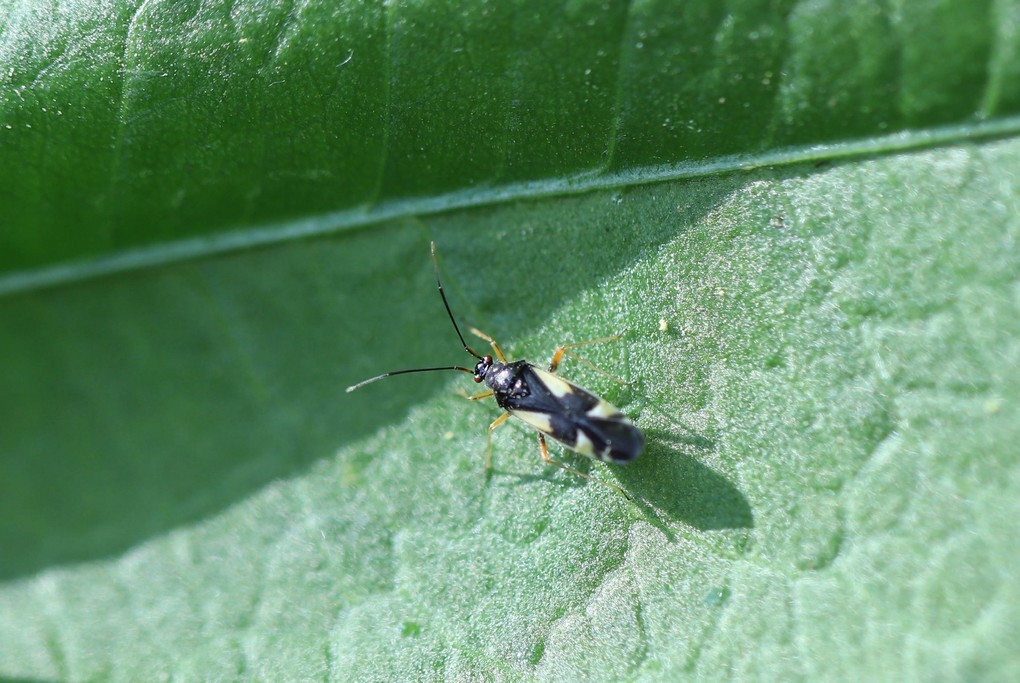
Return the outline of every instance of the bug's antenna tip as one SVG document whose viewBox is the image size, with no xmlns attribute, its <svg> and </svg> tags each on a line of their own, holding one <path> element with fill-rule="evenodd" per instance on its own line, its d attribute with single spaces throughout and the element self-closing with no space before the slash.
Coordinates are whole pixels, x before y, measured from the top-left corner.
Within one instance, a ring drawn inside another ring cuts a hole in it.
<svg viewBox="0 0 1020 683">
<path fill-rule="evenodd" d="M 383 378 L 391 373 L 387 373 L 386 375 L 374 377 L 369 379 L 347 387 L 345 391 L 346 393 L 350 393 L 360 388 L 365 385 L 373 382 Z"/>
</svg>

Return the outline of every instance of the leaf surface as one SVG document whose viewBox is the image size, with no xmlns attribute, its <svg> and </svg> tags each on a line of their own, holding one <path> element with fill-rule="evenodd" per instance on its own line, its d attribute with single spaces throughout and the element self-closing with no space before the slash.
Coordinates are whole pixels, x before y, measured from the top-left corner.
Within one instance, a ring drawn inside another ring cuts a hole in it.
<svg viewBox="0 0 1020 683">
<path fill-rule="evenodd" d="M 209 4 L 41 5 L 2 3 L 0 155 L 32 164 L 0 164 L 4 207 L 0 325 L 0 676 L 41 679 L 374 680 L 1016 679 L 1020 559 L 1013 538 L 1018 515 L 1020 146 L 1014 136 L 1016 11 L 1004 3 L 909 3 L 893 13 L 821 3 L 664 3 L 478 6 Z M 427 243 L 438 243 L 445 287 L 460 322 L 495 335 L 513 357 L 545 362 L 556 345 L 627 331 L 622 341 L 583 349 L 585 359 L 632 382 L 624 387 L 568 359 L 561 372 L 625 409 L 646 432 L 647 452 L 630 467 L 608 467 L 556 450 L 554 456 L 624 488 L 636 501 L 541 464 L 532 432 L 516 424 L 493 436 L 495 472 L 485 476 L 485 430 L 499 410 L 455 395 L 475 387 L 458 373 L 398 377 L 345 395 L 343 387 L 388 369 L 467 362 L 435 293 Z"/>
</svg>

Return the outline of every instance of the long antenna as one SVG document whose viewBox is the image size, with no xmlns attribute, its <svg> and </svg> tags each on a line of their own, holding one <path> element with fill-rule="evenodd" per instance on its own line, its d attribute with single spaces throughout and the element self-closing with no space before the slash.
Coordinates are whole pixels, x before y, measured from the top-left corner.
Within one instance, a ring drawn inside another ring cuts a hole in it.
<svg viewBox="0 0 1020 683">
<path fill-rule="evenodd" d="M 441 283 L 435 242 L 431 241 L 431 252 L 434 268 L 436 283 L 445 308 L 461 343 L 466 351 L 477 359 L 482 360 L 482 356 L 475 352 L 467 345 L 457 324 L 448 303 Z"/>
<path fill-rule="evenodd" d="M 346 388 L 346 392 L 349 393 L 361 387 L 385 378 L 397 375 L 415 373 L 453 370 L 462 371 L 474 375 L 474 370 L 460 366 L 445 366 L 441 367 L 415 368 L 388 372 L 368 379 Z M 470 348 L 465 341 L 453 315 L 444 293 L 440 278 L 436 247 L 434 240 L 431 244 L 431 252 L 434 268 L 436 283 L 445 308 L 461 343 L 466 351 L 479 360 L 484 360 L 481 356 Z"/>
<path fill-rule="evenodd" d="M 474 370 L 459 366 L 448 366 L 446 367 L 438 367 L 411 369 L 388 372 L 355 384 L 346 388 L 346 392 L 349 393 L 361 387 L 374 382 L 391 376 L 404 374 L 426 372 L 436 371 L 457 370 L 469 373 L 474 375 Z"/>
</svg>

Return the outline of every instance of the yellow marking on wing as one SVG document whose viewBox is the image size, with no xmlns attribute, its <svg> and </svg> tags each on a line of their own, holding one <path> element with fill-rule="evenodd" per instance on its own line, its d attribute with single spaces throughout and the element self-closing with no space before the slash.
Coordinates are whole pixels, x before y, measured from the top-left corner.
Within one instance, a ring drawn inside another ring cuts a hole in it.
<svg viewBox="0 0 1020 683">
<path fill-rule="evenodd" d="M 618 409 L 607 401 L 599 398 L 599 402 L 587 412 L 588 416 L 596 418 L 611 419 L 622 421 L 627 421 Z"/>
<path fill-rule="evenodd" d="M 540 368 L 534 367 L 534 371 L 555 397 L 561 398 L 571 393 L 584 393 L 594 396 L 599 402 L 585 413 L 590 417 L 615 420 L 630 423 L 617 407 L 607 401 L 596 396 L 591 392 L 580 387 Z"/>
<path fill-rule="evenodd" d="M 540 412 L 516 410 L 511 410 L 510 413 L 519 419 L 526 423 L 547 434 L 552 434 L 552 428 L 550 419 L 548 415 Z"/>
<path fill-rule="evenodd" d="M 560 398 L 575 392 L 576 387 L 570 383 L 554 374 L 541 369 L 537 367 L 533 367 L 534 371 L 543 383 L 555 397 Z"/>
<path fill-rule="evenodd" d="M 577 433 L 577 442 L 571 449 L 583 455 L 590 456 L 594 456 L 594 446 L 592 442 L 582 430 L 578 428 Z"/>
</svg>

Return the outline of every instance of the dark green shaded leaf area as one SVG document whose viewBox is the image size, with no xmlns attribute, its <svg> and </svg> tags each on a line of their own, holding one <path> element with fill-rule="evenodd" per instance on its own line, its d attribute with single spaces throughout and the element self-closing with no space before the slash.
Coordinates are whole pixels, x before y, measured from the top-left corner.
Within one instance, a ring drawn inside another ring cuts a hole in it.
<svg viewBox="0 0 1020 683">
<path fill-rule="evenodd" d="M 1020 6 L 1015 2 L 569 2 L 0 2 L 0 678 L 18 680 L 324 680 L 347 681 L 1020 680 L 1020 456 Z M 533 431 L 511 421 L 493 436 L 493 471 L 486 473 L 486 428 L 500 414 L 493 402 L 463 399 L 478 388 L 462 372 L 398 377 L 346 394 L 344 387 L 388 369 L 468 363 L 437 296 L 428 252 L 437 242 L 446 292 L 461 323 L 493 334 L 511 356 L 545 364 L 558 344 L 624 334 L 578 353 L 622 383 L 568 357 L 561 373 L 620 406 L 645 431 L 647 451 L 631 466 L 603 466 L 555 447 L 552 455 L 631 496 L 542 464 Z"/>
<path fill-rule="evenodd" d="M 1 399 L 3 583 L 0 587 L 0 673 L 11 676 L 84 679 L 579 680 L 785 679 L 1009 680 L 1016 675 L 1020 560 L 1014 535 L 1020 504 L 1019 343 L 1020 143 L 1012 140 L 852 162 L 655 185 L 401 220 L 366 231 L 135 273 L 7 298 L 0 309 L 0 352 L 8 369 Z M 462 374 L 394 378 L 347 395 L 342 387 L 388 368 L 465 361 L 433 287 L 427 246 L 437 241 L 451 304 L 463 321 L 497 336 L 512 356 L 545 360 L 557 344 L 627 330 L 623 341 L 586 348 L 586 359 L 632 382 L 624 387 L 568 359 L 563 372 L 626 409 L 648 436 L 647 453 L 630 467 L 609 467 L 555 451 L 570 463 L 624 488 L 636 501 L 540 463 L 533 434 L 517 425 L 495 432 L 493 475 L 484 476 L 485 428 L 498 412 L 491 403 L 469 403 L 455 392 L 476 387 Z"/>
<path fill-rule="evenodd" d="M 510 194 L 633 177 L 652 167 L 693 172 L 724 159 L 730 165 L 818 146 L 941 127 L 976 127 L 1020 115 L 1020 37 L 1017 2 L 926 0 L 902 3 L 680 0 L 544 2 L 368 2 L 69 0 L 1 0 L 0 5 L 0 274 L 129 250 L 261 228 L 320 231 L 413 206 L 447 207 Z"/>
</svg>

